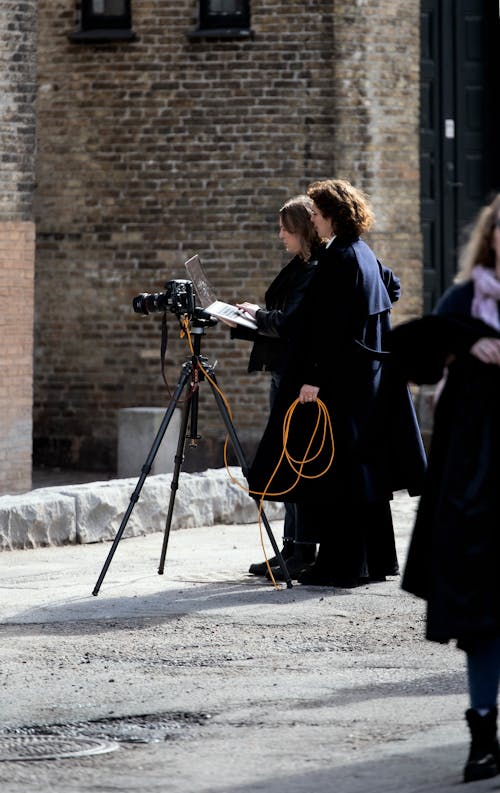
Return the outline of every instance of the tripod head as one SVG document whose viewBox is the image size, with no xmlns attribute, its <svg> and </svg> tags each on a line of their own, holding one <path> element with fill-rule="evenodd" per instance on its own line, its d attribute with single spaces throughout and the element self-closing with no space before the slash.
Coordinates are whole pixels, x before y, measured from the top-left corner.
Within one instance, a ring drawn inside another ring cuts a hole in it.
<svg viewBox="0 0 500 793">
<path fill-rule="evenodd" d="M 191 320 L 192 330 L 199 328 L 203 329 L 202 332 L 208 327 L 212 327 L 218 324 L 218 320 L 211 316 L 210 314 L 200 307 L 195 307 Z"/>
</svg>

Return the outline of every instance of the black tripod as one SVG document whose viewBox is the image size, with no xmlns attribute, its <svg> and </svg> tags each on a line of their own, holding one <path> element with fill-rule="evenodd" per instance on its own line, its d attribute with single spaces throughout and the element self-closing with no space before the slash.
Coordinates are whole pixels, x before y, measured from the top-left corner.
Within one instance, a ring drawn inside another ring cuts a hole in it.
<svg viewBox="0 0 500 793">
<path fill-rule="evenodd" d="M 160 445 L 183 390 L 188 383 L 194 385 L 190 394 L 186 397 L 178 440 L 171 486 L 171 491 L 158 573 L 163 574 L 176 493 L 178 488 L 179 476 L 184 458 L 184 448 L 189 417 L 191 417 L 190 432 L 189 437 L 193 443 L 199 438 L 197 431 L 199 394 L 198 383 L 205 379 L 203 369 L 208 373 L 211 388 L 240 466 L 245 476 L 249 468 L 225 403 L 217 388 L 213 367 L 209 365 L 207 359 L 201 356 L 201 338 L 210 320 L 195 318 L 190 331 L 193 338 L 193 356 L 183 364 L 178 382 L 144 465 L 124 516 L 92 593 L 97 595 L 133 509 L 138 500 L 145 480 L 150 471 Z M 287 588 L 292 588 L 292 584 L 286 564 L 280 552 L 267 517 L 262 509 L 261 516 L 274 552 L 286 582 Z"/>
</svg>

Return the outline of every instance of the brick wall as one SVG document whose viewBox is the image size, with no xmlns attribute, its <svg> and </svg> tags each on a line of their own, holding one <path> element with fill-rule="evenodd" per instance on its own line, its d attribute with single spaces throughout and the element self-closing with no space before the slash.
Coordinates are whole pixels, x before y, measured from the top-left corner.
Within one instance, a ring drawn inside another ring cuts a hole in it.
<svg viewBox="0 0 500 793">
<path fill-rule="evenodd" d="M 402 70 L 403 60 L 418 49 L 418 2 L 328 2 L 320 0 L 252 0 L 252 40 L 189 40 L 185 33 L 196 26 L 196 2 L 188 0 L 144 0 L 132 3 L 134 28 L 140 39 L 132 44 L 74 45 L 66 37 L 75 27 L 74 0 L 39 0 L 39 49 L 37 237 L 37 300 L 35 413 L 35 455 L 39 462 L 112 470 L 116 460 L 116 412 L 121 407 L 168 404 L 159 369 L 160 317 L 134 315 L 130 299 L 139 292 L 162 290 L 165 280 L 184 277 L 183 261 L 197 251 L 223 299 L 262 300 L 265 288 L 285 261 L 277 236 L 277 211 L 286 198 L 304 190 L 310 181 L 323 176 L 346 175 L 372 194 L 380 222 L 372 240 L 383 258 L 409 283 L 400 316 L 417 312 L 420 298 L 418 247 L 417 108 L 418 74 Z M 267 416 L 267 377 L 246 374 L 248 344 L 231 341 L 226 327 L 210 328 L 203 340 L 203 353 L 218 361 L 217 376 L 232 406 L 236 429 L 247 450 L 260 435 Z M 219 450 L 224 431 L 208 386 L 202 387 L 198 428 L 204 439 L 186 461 L 186 469 L 221 463 Z M 175 315 L 169 314 L 168 375 L 173 386 L 189 349 L 178 337 Z"/>
<path fill-rule="evenodd" d="M 33 290 L 35 235 L 32 208 L 34 182 L 36 62 L 36 0 L 20 3 L 7 0 L 2 3 L 2 14 L 10 22 L 0 30 L 0 125 L 2 140 L 0 159 L 0 360 L 2 364 L 2 377 L 0 385 L 0 494 L 20 492 L 31 488 L 33 349 Z"/>
<path fill-rule="evenodd" d="M 403 298 L 394 308 L 395 322 L 419 315 L 422 309 L 422 243 L 420 229 L 419 136 L 419 91 L 420 85 L 419 2 L 400 0 L 335 0 L 334 7 L 334 171 L 363 186 L 372 199 L 377 219 L 375 231 L 366 238 L 380 256 L 402 278 Z"/>
<path fill-rule="evenodd" d="M 0 383 L 0 494 L 18 492 L 31 489 L 32 418 L 33 286 L 34 244 L 35 236 L 33 223 L 18 221 L 8 222 L 0 222 L 0 354 L 2 362 L 2 379 Z"/>
</svg>

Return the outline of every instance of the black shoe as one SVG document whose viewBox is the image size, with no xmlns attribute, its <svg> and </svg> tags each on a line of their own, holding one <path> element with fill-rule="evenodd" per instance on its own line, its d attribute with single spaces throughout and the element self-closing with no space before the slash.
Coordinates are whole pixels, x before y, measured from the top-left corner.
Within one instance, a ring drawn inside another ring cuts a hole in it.
<svg viewBox="0 0 500 793">
<path fill-rule="evenodd" d="M 286 566 L 291 579 L 297 579 L 298 575 L 308 569 L 312 563 L 305 562 L 303 558 L 293 556 L 285 560 Z M 287 580 L 284 575 L 278 563 L 271 565 L 271 569 L 273 576 L 276 580 L 282 581 Z M 266 578 L 271 579 L 269 572 L 268 570 L 266 573 Z"/>
<path fill-rule="evenodd" d="M 361 585 L 359 578 L 353 578 L 336 576 L 316 565 L 312 565 L 307 569 L 302 571 L 297 577 L 299 584 L 314 586 L 324 586 L 340 588 L 353 588 Z"/>
<path fill-rule="evenodd" d="M 268 572 L 268 567 L 265 561 L 261 563 L 255 563 L 251 564 L 248 570 L 249 573 L 258 576 L 265 576 Z M 269 565 L 272 567 L 278 564 L 278 560 L 276 556 L 275 556 L 268 560 Z"/>
<path fill-rule="evenodd" d="M 493 777 L 499 773 L 500 767 L 500 748 L 497 738 L 497 709 L 495 708 L 482 717 L 475 709 L 466 710 L 466 718 L 471 734 L 471 744 L 468 759 L 464 769 L 464 782 L 476 781 Z"/>
<path fill-rule="evenodd" d="M 264 562 L 251 564 L 248 571 L 251 574 L 259 576 L 265 576 L 268 571 L 268 567 L 265 561 Z M 285 539 L 283 547 L 281 551 L 282 558 L 286 560 L 293 555 L 294 548 L 294 544 L 293 540 Z M 278 558 L 274 556 L 268 560 L 269 566 L 279 566 Z"/>
</svg>

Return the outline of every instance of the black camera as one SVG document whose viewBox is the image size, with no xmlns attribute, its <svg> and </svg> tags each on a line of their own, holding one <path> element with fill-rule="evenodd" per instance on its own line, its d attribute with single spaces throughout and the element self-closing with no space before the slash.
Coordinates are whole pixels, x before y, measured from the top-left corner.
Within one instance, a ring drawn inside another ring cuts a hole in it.
<svg viewBox="0 0 500 793">
<path fill-rule="evenodd" d="M 165 283 L 165 291 L 160 293 L 143 293 L 133 298 L 132 304 L 134 312 L 141 313 L 146 315 L 152 313 L 169 310 L 179 316 L 187 314 L 191 319 L 195 313 L 195 295 L 192 282 L 188 280 L 173 280 Z"/>
</svg>

